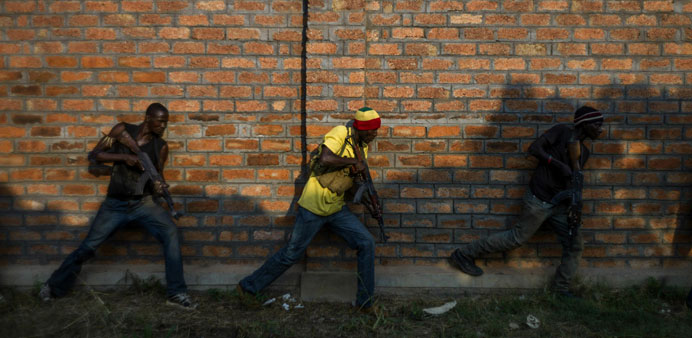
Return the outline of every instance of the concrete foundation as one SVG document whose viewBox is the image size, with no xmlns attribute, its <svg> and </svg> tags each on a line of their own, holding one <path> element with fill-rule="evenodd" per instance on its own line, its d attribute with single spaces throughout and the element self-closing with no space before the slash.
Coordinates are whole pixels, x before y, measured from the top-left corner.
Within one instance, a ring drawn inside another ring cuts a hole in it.
<svg viewBox="0 0 692 338">
<path fill-rule="evenodd" d="M 377 266 L 376 271 L 376 294 L 408 295 L 438 293 L 443 294 L 453 294 L 463 292 L 489 292 L 503 290 L 540 289 L 546 286 L 552 277 L 555 269 L 485 269 L 484 275 L 477 277 L 468 276 L 448 266 Z M 271 285 L 271 289 L 296 292 L 300 290 L 301 300 L 314 301 L 350 302 L 355 299 L 356 285 L 356 272 L 332 271 L 306 271 L 302 265 L 295 265 Z M 623 287 L 642 283 L 650 277 L 660 280 L 669 285 L 688 287 L 692 286 L 692 271 L 685 269 L 614 269 L 584 268 L 579 270 L 582 280 L 589 282 L 596 282 L 615 287 Z M 85 265 L 78 282 L 99 289 L 125 286 L 131 284 L 134 276 L 141 279 L 153 277 L 165 282 L 163 265 Z M 185 266 L 185 277 L 189 287 L 196 290 L 216 288 L 232 290 L 239 280 L 251 273 L 257 267 L 242 265 L 215 265 L 206 267 Z M 30 288 L 45 281 L 57 266 L 5 266 L 0 269 L 0 285 L 22 288 Z"/>
</svg>

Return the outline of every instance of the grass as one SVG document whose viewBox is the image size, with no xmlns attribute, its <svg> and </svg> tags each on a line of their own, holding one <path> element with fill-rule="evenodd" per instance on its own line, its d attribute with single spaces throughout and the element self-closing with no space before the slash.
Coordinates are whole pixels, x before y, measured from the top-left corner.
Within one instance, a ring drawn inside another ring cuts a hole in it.
<svg viewBox="0 0 692 338">
<path fill-rule="evenodd" d="M 358 337 L 367 336 L 398 337 L 677 337 L 692 337 L 692 312 L 683 305 L 687 290 L 665 286 L 653 279 L 642 285 L 621 289 L 612 289 L 602 285 L 578 285 L 578 292 L 583 299 L 563 299 L 545 291 L 528 291 L 523 293 L 479 295 L 460 293 L 454 296 L 434 296 L 406 297 L 382 296 L 376 302 L 382 311 L 368 315 L 355 313 L 348 304 L 306 303 L 304 309 L 282 310 L 279 301 L 267 306 L 249 306 L 232 291 L 217 289 L 191 293 L 200 305 L 198 311 L 187 311 L 164 305 L 166 292 L 160 282 L 153 280 L 134 280 L 130 288 L 100 292 L 87 288 L 74 292 L 67 297 L 44 303 L 36 298 L 39 286 L 28 292 L 6 288 L 0 290 L 0 337 L 245 337 Z M 433 317 L 422 311 L 427 307 L 438 306 L 453 299 L 457 301 L 457 306 L 445 314 Z M 529 328 L 525 323 L 529 313 L 541 320 L 539 329 Z M 257 299 L 258 303 L 267 300 L 265 296 Z M 282 294 L 270 294 L 276 298 Z"/>
</svg>

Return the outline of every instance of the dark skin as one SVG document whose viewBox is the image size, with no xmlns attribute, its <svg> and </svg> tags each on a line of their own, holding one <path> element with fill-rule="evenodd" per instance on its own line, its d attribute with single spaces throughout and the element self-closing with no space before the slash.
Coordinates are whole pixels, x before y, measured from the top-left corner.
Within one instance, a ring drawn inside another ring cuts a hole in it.
<svg viewBox="0 0 692 338">
<path fill-rule="evenodd" d="M 579 143 L 580 146 L 586 138 L 593 140 L 597 139 L 603 131 L 602 125 L 602 121 L 596 121 L 598 122 L 588 123 L 579 126 L 573 131 L 572 140 Z M 529 147 L 529 153 L 544 162 L 548 162 L 550 155 L 544 150 L 548 145 L 547 140 L 543 138 L 539 138 Z M 550 165 L 556 168 L 566 177 L 571 177 L 573 170 L 582 170 L 578 166 L 578 162 L 571 166 L 554 158 L 550 161 Z"/>
<path fill-rule="evenodd" d="M 163 111 L 156 111 L 150 115 L 145 115 L 145 121 L 140 125 L 139 132 L 134 138 L 138 146 L 144 145 L 151 141 L 154 136 L 162 136 L 168 124 L 169 116 L 167 112 Z M 113 162 L 124 162 L 129 166 L 136 166 L 143 170 L 136 154 L 115 154 L 107 152 L 111 147 L 103 142 L 99 142 L 92 151 L 93 159 L 100 163 Z M 119 123 L 113 127 L 108 136 L 114 139 L 118 139 L 125 130 L 125 123 Z M 163 178 L 163 170 L 168 154 L 168 146 L 164 145 L 161 150 L 159 156 L 159 163 L 160 173 Z M 164 182 L 154 182 L 154 189 L 157 194 L 162 194 L 162 186 L 167 188 L 169 186 Z"/>
<path fill-rule="evenodd" d="M 320 159 L 320 164 L 327 166 L 335 166 L 339 167 L 348 166 L 353 166 L 356 174 L 365 170 L 365 165 L 357 160 L 356 158 L 340 157 L 335 154 L 327 147 L 323 147 Z M 377 128 L 372 130 L 354 130 L 356 131 L 354 135 L 355 141 L 361 145 L 367 145 L 375 139 L 377 135 Z"/>
</svg>

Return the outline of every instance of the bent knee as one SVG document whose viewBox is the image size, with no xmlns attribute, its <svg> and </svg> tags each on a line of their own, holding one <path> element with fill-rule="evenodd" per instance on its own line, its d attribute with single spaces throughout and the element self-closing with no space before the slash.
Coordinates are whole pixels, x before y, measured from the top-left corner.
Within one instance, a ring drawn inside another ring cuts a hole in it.
<svg viewBox="0 0 692 338">
<path fill-rule="evenodd" d="M 375 242 L 374 237 L 371 236 L 360 239 L 357 243 L 356 246 L 358 250 L 374 251 L 375 246 Z"/>
</svg>

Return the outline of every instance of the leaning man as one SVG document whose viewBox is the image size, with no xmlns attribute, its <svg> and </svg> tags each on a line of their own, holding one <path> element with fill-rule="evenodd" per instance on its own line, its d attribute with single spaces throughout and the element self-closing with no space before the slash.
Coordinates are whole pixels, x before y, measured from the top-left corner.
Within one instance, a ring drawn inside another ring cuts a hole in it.
<svg viewBox="0 0 692 338">
<path fill-rule="evenodd" d="M 167 304 L 189 309 L 196 308 L 187 293 L 187 288 L 184 278 L 178 230 L 168 211 L 154 201 L 153 195 L 161 195 L 167 186 L 163 180 L 154 182 L 149 179 L 140 195 L 135 188 L 143 172 L 143 166 L 136 153 L 145 152 L 162 178 L 164 166 L 168 156 L 167 142 L 161 138 L 169 121 L 169 112 L 161 103 L 153 103 L 146 110 L 144 122 L 138 125 L 120 123 L 114 126 L 110 132 L 101 139 L 89 154 L 89 160 L 97 164 L 113 162 L 112 170 L 106 198 L 100 207 L 86 237 L 76 250 L 69 255 L 40 290 L 39 297 L 45 301 L 66 295 L 73 286 L 84 263 L 93 257 L 98 247 L 117 230 L 127 224 L 133 222 L 143 227 L 149 232 L 163 245 L 166 271 Z"/>
<path fill-rule="evenodd" d="M 575 177 L 583 177 L 581 171 L 589 157 L 589 150 L 582 142 L 587 138 L 594 140 L 602 133 L 603 115 L 592 107 L 584 106 L 575 111 L 573 123 L 553 126 L 530 145 L 529 153 L 538 159 L 539 163 L 530 181 L 529 189 L 524 197 L 522 214 L 512 229 L 492 234 L 488 237 L 474 241 L 454 251 L 449 260 L 463 272 L 473 276 L 479 276 L 484 272 L 474 263 L 475 259 L 484 254 L 507 251 L 518 247 L 527 242 L 543 223 L 551 224 L 562 246 L 562 258 L 555 275 L 551 289 L 558 294 L 565 297 L 575 297 L 569 290 L 570 282 L 576 273 L 583 246 L 582 237 L 578 231 L 581 209 L 581 201 L 574 205 L 569 199 L 562 201 L 555 200 L 559 193 L 572 191 L 581 196 L 581 186 L 574 186 Z"/>
<path fill-rule="evenodd" d="M 367 154 L 368 144 L 375 139 L 381 120 L 376 111 L 365 106 L 356 112 L 352 126 L 336 126 L 324 136 L 324 141 L 320 146 L 318 158 L 311 166 L 311 174 L 299 200 L 297 215 L 293 231 L 288 244 L 273 255 L 255 272 L 241 280 L 237 288 L 240 294 L 256 294 L 270 284 L 301 258 L 309 243 L 324 225 L 346 240 L 350 248 L 357 250 L 357 283 L 356 306 L 362 311 L 370 312 L 373 308 L 372 303 L 374 288 L 374 258 L 375 242 L 373 237 L 361 222 L 345 205 L 344 192 L 353 184 L 350 176 L 365 170 L 365 165 L 357 160 L 356 151 L 360 148 L 364 159 Z"/>
</svg>

